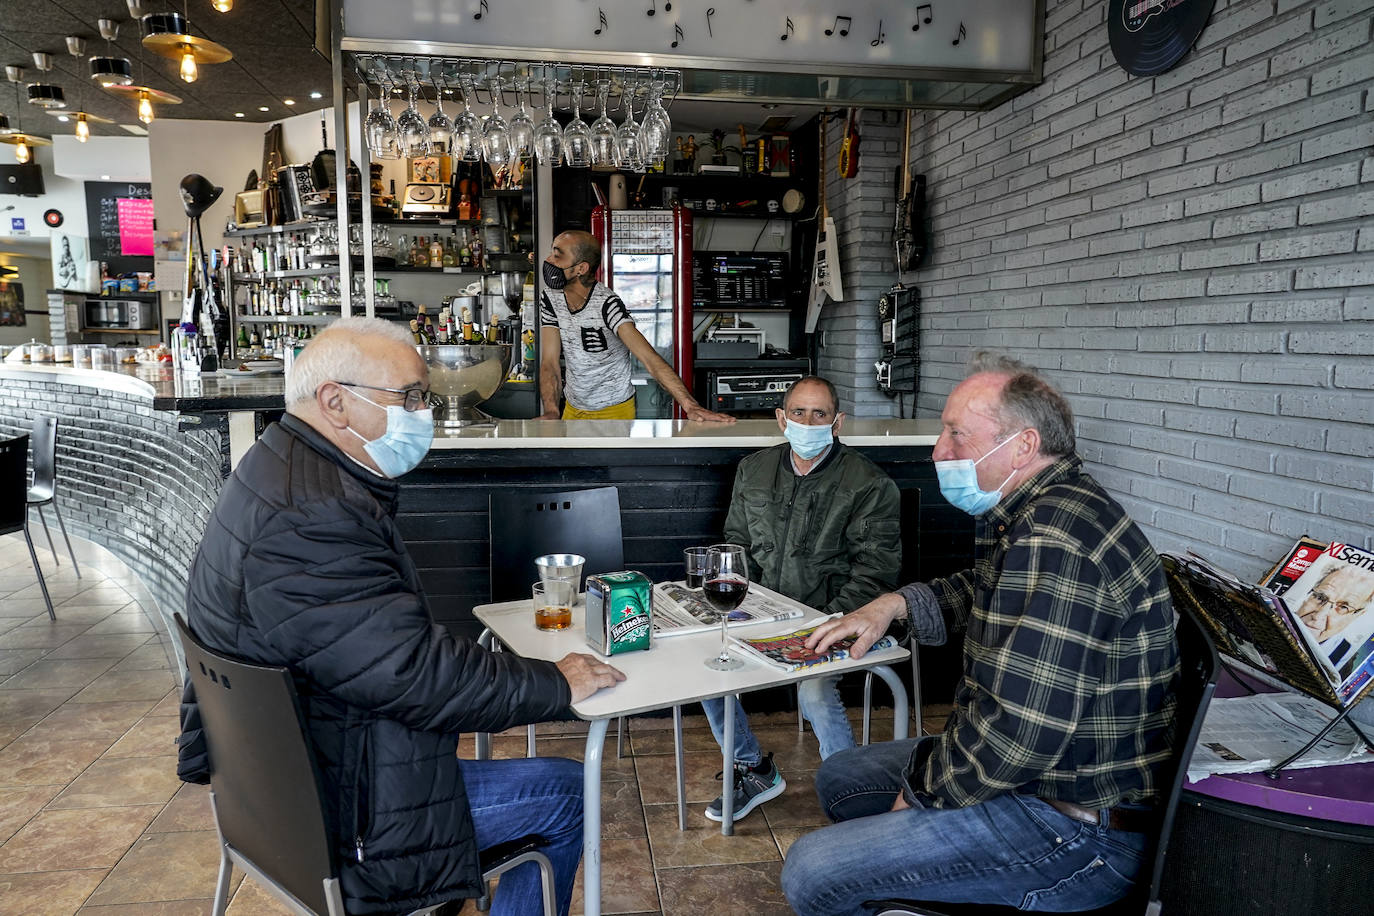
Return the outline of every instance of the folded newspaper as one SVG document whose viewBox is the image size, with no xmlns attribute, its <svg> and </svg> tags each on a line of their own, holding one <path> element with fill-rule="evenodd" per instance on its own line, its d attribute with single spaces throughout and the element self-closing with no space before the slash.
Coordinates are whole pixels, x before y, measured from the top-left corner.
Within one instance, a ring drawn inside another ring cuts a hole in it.
<svg viewBox="0 0 1374 916">
<path fill-rule="evenodd" d="M 1301 694 L 1283 692 L 1212 700 L 1187 771 L 1188 779 L 1194 782 L 1213 774 L 1259 772 L 1269 769 L 1290 756 L 1315 736 L 1336 713 L 1328 704 Z M 1366 751 L 1364 743 L 1350 726 L 1343 722 L 1302 757 L 1289 764 L 1288 768 L 1304 768 L 1349 763 L 1374 762 L 1374 753 Z"/>
<path fill-rule="evenodd" d="M 720 628 L 720 618 L 700 591 L 687 588 L 684 583 L 671 581 L 654 584 L 652 591 L 652 625 L 654 639 L 707 631 Z M 752 585 L 740 606 L 729 614 L 729 627 L 795 619 L 805 616 L 809 609 L 799 604 L 786 602 L 774 593 Z"/>
</svg>

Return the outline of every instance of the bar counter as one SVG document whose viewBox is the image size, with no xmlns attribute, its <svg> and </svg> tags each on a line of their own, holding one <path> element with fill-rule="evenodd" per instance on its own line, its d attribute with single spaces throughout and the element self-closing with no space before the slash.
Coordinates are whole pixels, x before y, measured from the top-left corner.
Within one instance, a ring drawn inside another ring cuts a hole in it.
<svg viewBox="0 0 1374 916">
<path fill-rule="evenodd" d="M 619 492 L 627 565 L 658 579 L 680 576 L 682 548 L 719 540 L 736 466 L 742 456 L 783 441 L 773 420 L 746 420 L 730 425 L 661 420 L 609 421 L 515 420 L 484 428 L 439 432 L 425 462 L 403 478 L 397 521 L 420 571 L 436 619 L 475 638 L 480 630 L 470 610 L 489 601 L 489 496 L 514 489 L 550 491 L 615 485 Z M 158 602 L 165 625 L 181 607 L 189 566 L 224 479 L 236 458 L 283 405 L 282 376 L 186 379 L 165 366 L 141 365 L 114 372 L 0 363 L 0 436 L 22 435 L 37 414 L 59 416 L 59 498 L 64 516 L 77 532 L 115 552 L 139 574 Z M 902 494 L 904 578 L 928 578 L 962 567 L 971 553 L 971 520 L 941 500 L 929 456 L 940 427 L 937 420 L 846 419 L 840 439 L 870 457 L 893 478 Z"/>
</svg>

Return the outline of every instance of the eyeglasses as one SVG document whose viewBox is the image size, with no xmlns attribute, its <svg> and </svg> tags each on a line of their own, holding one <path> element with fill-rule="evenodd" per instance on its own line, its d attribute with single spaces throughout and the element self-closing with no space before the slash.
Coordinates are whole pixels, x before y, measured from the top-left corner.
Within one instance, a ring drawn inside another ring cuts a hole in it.
<svg viewBox="0 0 1374 916">
<path fill-rule="evenodd" d="M 347 387 L 356 387 L 402 395 L 404 398 L 402 406 L 406 412 L 413 412 L 429 405 L 430 389 L 410 388 L 394 388 L 369 385 L 358 383 L 337 382 Z"/>
<path fill-rule="evenodd" d="M 1309 593 L 1309 599 L 1315 601 L 1318 607 L 1331 606 L 1337 615 L 1349 615 L 1363 609 L 1363 607 L 1355 607 L 1346 599 L 1335 601 L 1325 590 L 1315 589 Z"/>
</svg>

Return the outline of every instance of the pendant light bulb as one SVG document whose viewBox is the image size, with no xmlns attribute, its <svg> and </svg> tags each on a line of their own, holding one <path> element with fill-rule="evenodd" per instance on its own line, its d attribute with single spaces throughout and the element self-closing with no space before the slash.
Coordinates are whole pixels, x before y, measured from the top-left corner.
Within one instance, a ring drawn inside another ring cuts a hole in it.
<svg viewBox="0 0 1374 916">
<path fill-rule="evenodd" d="M 233 7 L 233 0 L 212 0 L 212 7 L 217 11 L 223 13 L 231 11 Z"/>
<path fill-rule="evenodd" d="M 15 159 L 20 164 L 24 164 L 28 163 L 31 157 L 30 149 L 26 142 L 25 138 L 21 136 L 16 145 L 15 150 Z"/>
<path fill-rule="evenodd" d="M 153 108 L 149 97 L 146 91 L 139 93 L 138 117 L 140 121 L 146 124 L 152 123 L 154 117 Z"/>
<path fill-rule="evenodd" d="M 188 83 L 194 83 L 198 77 L 198 71 L 194 53 L 192 48 L 188 45 L 184 45 L 181 59 L 180 70 L 180 76 L 182 80 Z"/>
<path fill-rule="evenodd" d="M 83 113 L 78 113 L 75 131 L 76 137 L 78 141 L 84 143 L 88 141 L 90 137 L 90 131 L 87 116 Z"/>
</svg>

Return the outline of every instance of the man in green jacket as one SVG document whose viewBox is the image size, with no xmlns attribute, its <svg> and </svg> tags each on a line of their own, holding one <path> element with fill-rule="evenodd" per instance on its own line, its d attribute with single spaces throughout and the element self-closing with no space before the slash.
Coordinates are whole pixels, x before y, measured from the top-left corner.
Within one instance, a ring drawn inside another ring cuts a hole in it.
<svg viewBox="0 0 1374 916">
<path fill-rule="evenodd" d="M 849 612 L 895 586 L 901 561 L 898 489 L 891 479 L 868 459 L 834 439 L 844 421 L 832 383 L 812 375 L 793 383 L 775 417 L 788 442 L 745 457 L 738 467 L 724 532 L 726 541 L 747 548 L 750 580 L 827 613 Z M 786 784 L 769 755 L 764 756 L 737 698 L 735 702 L 735 740 L 734 817 L 738 820 L 785 789 Z M 799 694 L 802 713 L 813 725 L 823 759 L 856 743 L 837 688 L 838 675 L 802 681 Z M 717 741 L 723 740 L 724 698 L 702 702 Z M 704 811 L 708 819 L 720 821 L 724 798 L 718 797 Z"/>
</svg>

